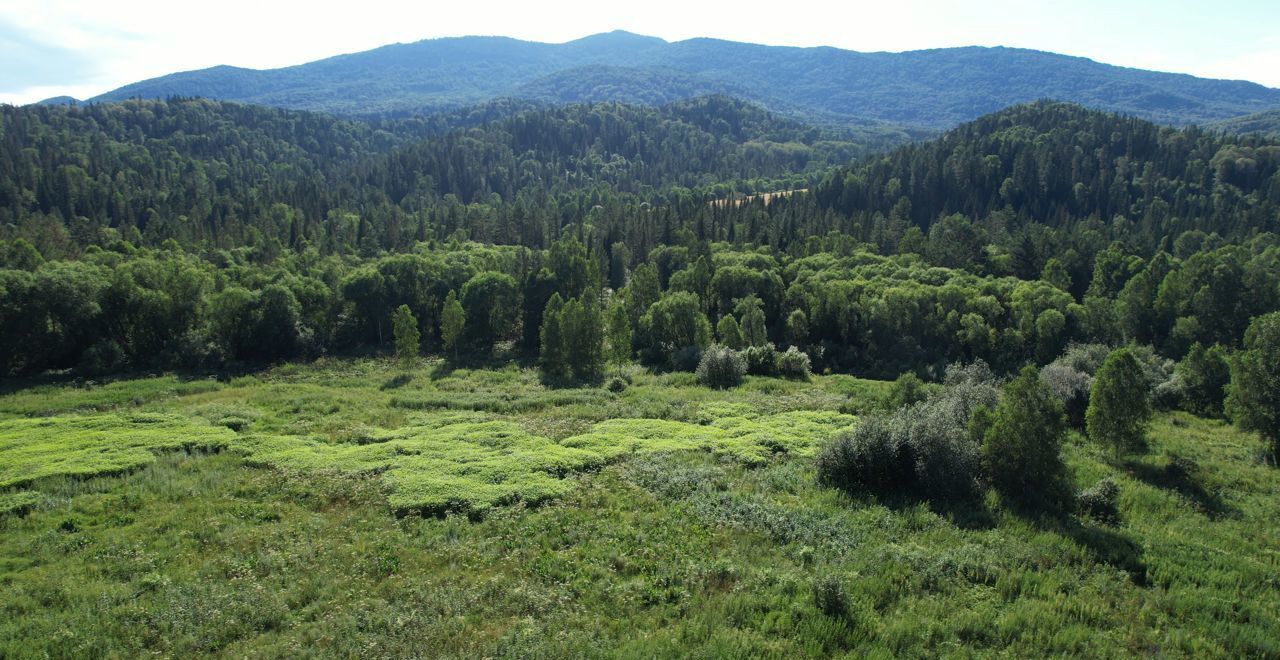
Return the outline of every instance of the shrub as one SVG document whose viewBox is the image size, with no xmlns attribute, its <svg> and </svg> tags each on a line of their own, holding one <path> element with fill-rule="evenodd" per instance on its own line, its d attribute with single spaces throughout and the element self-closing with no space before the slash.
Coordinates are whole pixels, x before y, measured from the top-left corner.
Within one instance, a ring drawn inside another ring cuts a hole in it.
<svg viewBox="0 0 1280 660">
<path fill-rule="evenodd" d="M 1117 504 L 1119 489 L 1117 484 L 1108 476 L 1100 480 L 1093 486 L 1078 493 L 1076 499 L 1078 509 L 1081 514 L 1109 524 L 1116 524 L 1119 519 L 1119 512 Z"/>
<path fill-rule="evenodd" d="M 1072 427 L 1083 430 L 1085 425 L 1085 414 L 1087 409 L 1089 393 L 1093 380 L 1090 374 L 1078 369 L 1067 361 L 1060 358 L 1040 370 L 1040 379 L 1062 406 L 1068 422 Z"/>
<path fill-rule="evenodd" d="M 746 365 L 739 353 L 723 346 L 713 345 L 704 352 L 697 366 L 695 374 L 699 383 L 708 387 L 721 389 L 733 387 L 740 384 L 746 371 Z"/>
<path fill-rule="evenodd" d="M 1091 390 L 1090 401 L 1086 414 L 1086 423 L 1089 437 L 1112 448 L 1117 458 L 1142 444 L 1152 412 L 1148 393 L 1150 386 L 1142 367 L 1128 348 L 1120 348 L 1110 354 L 1094 379 Z"/>
<path fill-rule="evenodd" d="M 905 441 L 912 459 L 916 484 L 925 497 L 940 499 L 969 496 L 976 492 L 981 461 L 978 447 L 968 435 L 969 417 L 977 407 L 969 408 L 968 403 L 943 395 L 901 410 L 895 416 L 896 425 L 906 429 Z"/>
<path fill-rule="evenodd" d="M 1171 410 L 1185 405 L 1186 393 L 1186 385 L 1181 375 L 1175 373 L 1174 376 L 1157 384 L 1151 391 L 1151 402 L 1154 408 L 1161 410 Z"/>
<path fill-rule="evenodd" d="M 882 493 L 911 484 L 914 480 L 914 466 L 908 450 L 894 431 L 892 423 L 889 419 L 876 416 L 869 416 L 862 419 L 856 427 L 837 436 L 817 455 L 817 477 L 820 484 L 855 493 L 862 492 Z"/>
<path fill-rule="evenodd" d="M 814 603 L 815 607 L 824 614 L 831 617 L 842 617 L 847 614 L 848 606 L 847 597 L 842 583 L 836 576 L 829 574 L 815 577 L 812 588 Z"/>
<path fill-rule="evenodd" d="M 809 355 L 792 346 L 777 356 L 777 371 L 780 376 L 790 379 L 803 380 L 808 380 L 811 374 L 811 364 Z"/>
<path fill-rule="evenodd" d="M 692 372 L 696 370 L 702 359 L 704 351 L 700 348 L 696 346 L 687 346 L 677 350 L 669 356 L 669 362 L 674 371 Z"/>
<path fill-rule="evenodd" d="M 609 379 L 606 384 L 606 389 L 611 392 L 616 394 L 625 391 L 628 385 L 627 381 L 623 377 L 615 376 Z"/>
<path fill-rule="evenodd" d="M 927 399 L 927 392 L 924 382 L 912 372 L 905 372 L 898 377 L 891 386 L 885 402 L 886 407 L 890 410 L 894 410 L 914 404 Z"/>
<path fill-rule="evenodd" d="M 997 380 L 984 363 L 965 366 L 954 365 L 948 369 L 948 386 L 926 400 L 898 410 L 887 418 L 868 417 L 851 433 L 838 437 L 819 454 L 818 477 L 821 483 L 852 491 L 884 492 L 904 488 L 914 488 L 928 498 L 942 498 L 971 495 L 976 492 L 981 463 L 978 445 L 970 435 L 970 420 L 979 409 L 995 407 L 998 400 Z"/>
<path fill-rule="evenodd" d="M 773 344 L 765 344 L 757 346 L 750 346 L 743 351 L 747 372 L 752 375 L 765 376 L 772 376 L 777 375 L 778 365 L 778 354 Z"/>
</svg>

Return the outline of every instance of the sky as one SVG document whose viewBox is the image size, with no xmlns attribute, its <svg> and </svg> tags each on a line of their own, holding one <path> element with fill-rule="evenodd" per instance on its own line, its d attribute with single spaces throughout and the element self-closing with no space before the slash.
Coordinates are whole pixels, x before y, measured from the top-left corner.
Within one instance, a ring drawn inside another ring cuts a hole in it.
<svg viewBox="0 0 1280 660">
<path fill-rule="evenodd" d="M 1086 57 L 1106 63 L 1217 78 L 1244 79 L 1280 89 L 1280 0 L 1159 1 L 1085 0 L 1038 2 L 1034 0 L 994 0 L 964 3 L 933 0 L 791 2 L 656 0 L 621 4 L 596 0 L 495 0 L 394 2 L 386 0 L 352 2 L 248 0 L 195 3 L 170 0 L 4 0 L 0 3 L 0 102 L 23 104 L 62 94 L 85 99 L 131 82 L 175 72 L 225 64 L 254 68 L 275 68 L 394 43 L 446 36 L 499 35 L 546 42 L 562 42 L 600 32 L 623 29 L 672 41 L 703 36 L 774 45 L 829 46 L 862 51 L 896 51 L 971 45 L 1024 47 Z"/>
</svg>

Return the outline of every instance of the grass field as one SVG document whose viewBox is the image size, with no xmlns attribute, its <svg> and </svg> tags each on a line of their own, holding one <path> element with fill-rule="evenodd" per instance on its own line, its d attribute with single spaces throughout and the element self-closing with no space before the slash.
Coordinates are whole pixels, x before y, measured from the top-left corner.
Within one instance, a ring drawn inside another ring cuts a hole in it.
<svg viewBox="0 0 1280 660">
<path fill-rule="evenodd" d="M 1221 423 L 1176 413 L 1158 417 L 1146 452 L 1116 465 L 1105 451 L 1073 436 L 1066 455 L 1081 488 L 1109 475 L 1120 484 L 1120 523 L 1108 526 L 1085 518 L 1037 519 L 1004 509 L 995 497 L 945 508 L 917 501 L 856 499 L 815 484 L 812 454 L 827 438 L 877 406 L 888 384 L 842 376 L 817 377 L 807 383 L 753 378 L 729 392 L 699 388 L 688 374 L 631 373 L 632 385 L 619 395 L 596 389 L 547 390 L 529 369 L 447 371 L 433 363 L 408 372 L 378 360 L 326 360 L 310 365 L 288 365 L 226 382 L 158 377 L 79 386 L 40 385 L 0 395 L 0 657 L 264 656 L 717 657 L 1012 655 L 1280 657 L 1280 473 L 1257 460 L 1258 440 Z"/>
</svg>

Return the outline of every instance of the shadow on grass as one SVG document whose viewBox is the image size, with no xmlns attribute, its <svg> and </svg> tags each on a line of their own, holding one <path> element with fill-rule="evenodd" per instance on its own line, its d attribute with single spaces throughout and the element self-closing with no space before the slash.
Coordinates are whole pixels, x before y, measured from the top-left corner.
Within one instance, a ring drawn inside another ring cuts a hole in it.
<svg viewBox="0 0 1280 660">
<path fill-rule="evenodd" d="M 977 496 L 960 496 L 951 498 L 929 497 L 911 490 L 899 490 L 882 495 L 874 495 L 845 492 L 852 500 L 878 503 L 899 514 L 923 504 L 927 506 L 931 512 L 945 519 L 957 528 L 977 531 L 994 529 L 998 524 L 998 520 Z"/>
<path fill-rule="evenodd" d="M 1148 582 L 1146 565 L 1143 559 L 1143 549 L 1129 536 L 1109 526 L 1093 522 L 1085 522 L 1063 511 L 1057 511 L 1041 508 L 1010 508 L 1011 512 L 1027 521 L 1040 530 L 1058 534 L 1072 541 L 1087 551 L 1093 560 L 1125 571 L 1136 586 L 1147 586 Z"/>
<path fill-rule="evenodd" d="M 1181 457 L 1173 457 L 1166 466 L 1159 467 L 1137 460 L 1126 461 L 1125 467 L 1130 475 L 1148 485 L 1178 494 L 1191 503 L 1201 513 L 1212 520 L 1236 517 L 1242 514 L 1239 510 L 1225 502 L 1216 494 L 1209 491 L 1202 486 L 1199 466 L 1192 460 Z"/>
<path fill-rule="evenodd" d="M 397 389 L 401 388 L 411 382 L 414 378 L 412 374 L 406 373 L 401 373 L 389 379 L 378 388 L 383 391 Z"/>
</svg>

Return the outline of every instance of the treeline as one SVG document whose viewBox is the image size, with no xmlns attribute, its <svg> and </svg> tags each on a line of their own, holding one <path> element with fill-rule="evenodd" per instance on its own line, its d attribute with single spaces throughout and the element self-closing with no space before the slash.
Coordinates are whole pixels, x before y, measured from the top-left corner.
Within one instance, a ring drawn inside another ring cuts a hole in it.
<svg viewBox="0 0 1280 660">
<path fill-rule="evenodd" d="M 1078 300 L 1055 278 L 1023 280 L 931 265 L 915 254 L 884 256 L 840 233 L 807 243 L 806 255 L 793 256 L 767 248 L 700 241 L 689 231 L 639 257 L 622 241 L 597 249 L 579 230 L 543 250 L 462 242 L 423 242 L 408 252 L 366 259 L 307 250 L 282 254 L 267 262 L 252 247 L 191 253 L 172 241 L 155 250 L 123 243 L 87 248 L 79 259 L 46 261 L 25 239 L 0 245 L 0 371 L 10 374 L 72 368 L 95 372 L 134 368 L 181 367 L 216 368 L 231 362 L 257 362 L 392 346 L 392 313 L 405 304 L 418 325 L 421 349 L 440 352 L 443 307 L 451 295 L 461 304 L 467 324 L 454 353 L 485 355 L 500 345 L 534 358 L 549 345 L 566 354 L 551 367 L 556 375 L 592 380 L 601 369 L 572 370 L 576 360 L 601 365 L 606 320 L 625 319 L 626 325 L 608 331 L 630 337 L 627 355 L 664 368 L 691 369 L 713 341 L 735 348 L 758 346 L 794 347 L 809 354 L 813 367 L 889 378 L 906 371 L 939 378 L 947 363 L 982 359 L 1003 373 L 1029 362 L 1047 364 L 1072 343 L 1141 343 L 1179 360 L 1195 345 L 1236 347 L 1251 318 L 1280 308 L 1280 237 L 1266 233 L 1239 245 L 1204 239 L 1196 250 L 1181 257 L 1162 252 L 1148 259 L 1127 253 L 1118 242 L 1099 253 L 1086 295 Z M 548 329 L 545 314 L 550 309 L 558 326 Z"/>
</svg>

